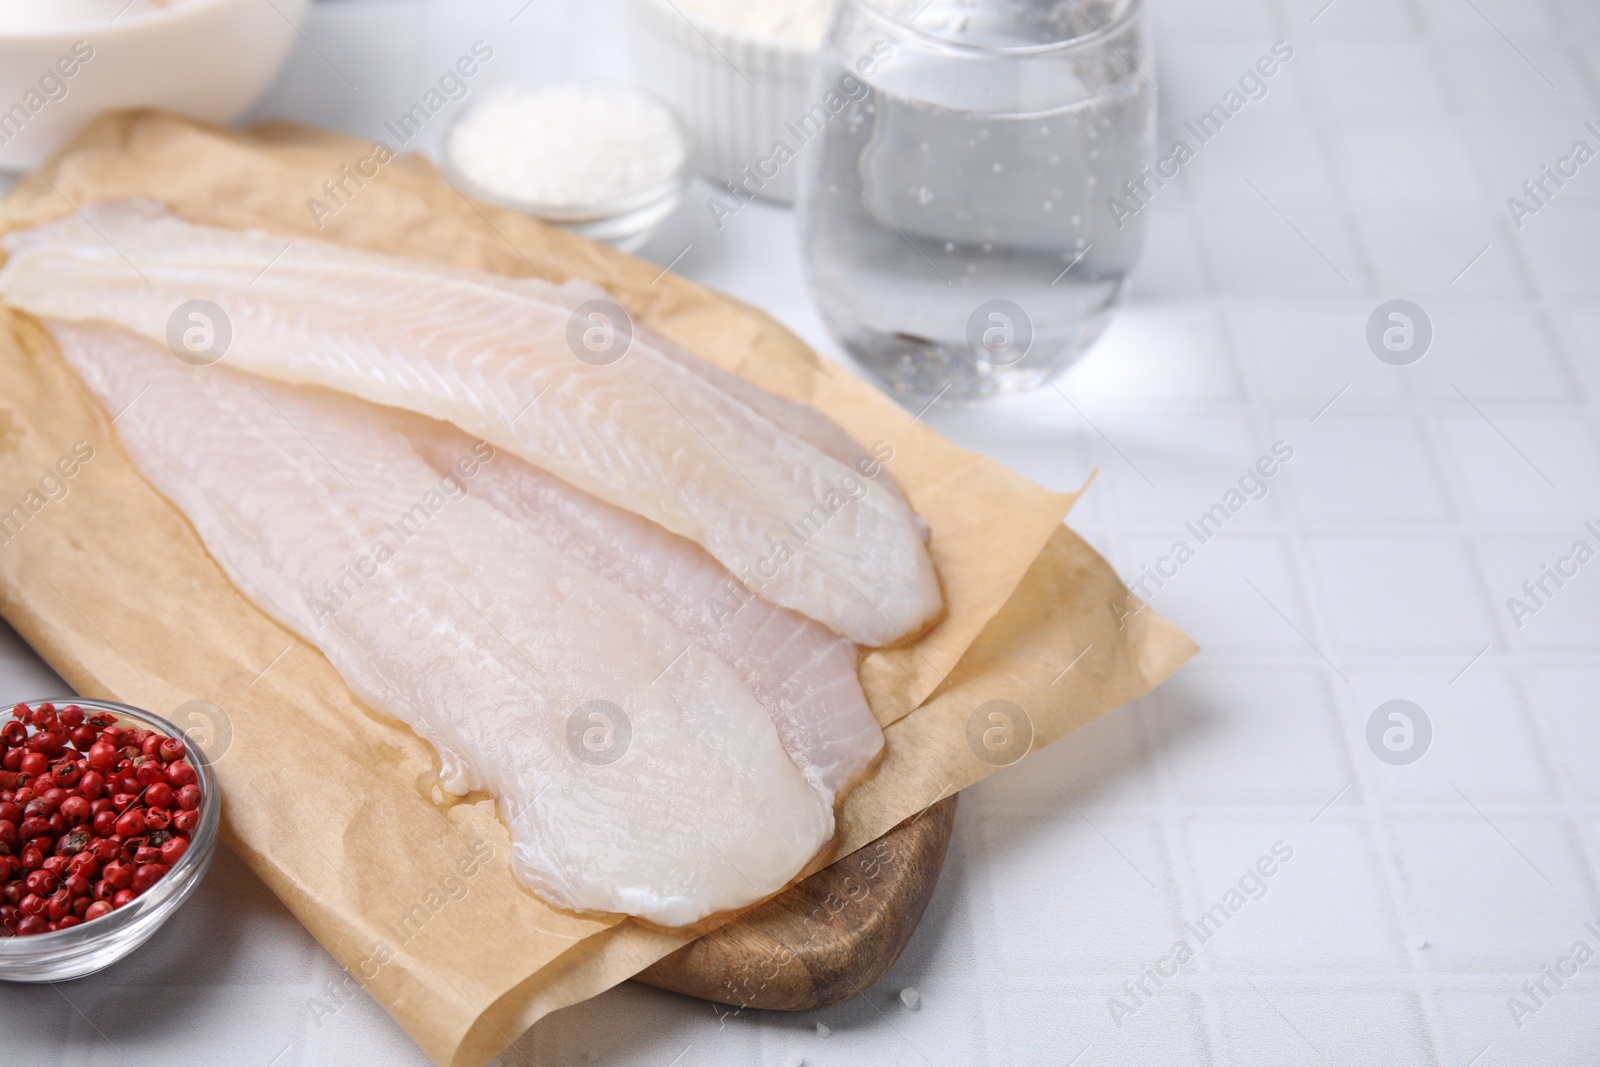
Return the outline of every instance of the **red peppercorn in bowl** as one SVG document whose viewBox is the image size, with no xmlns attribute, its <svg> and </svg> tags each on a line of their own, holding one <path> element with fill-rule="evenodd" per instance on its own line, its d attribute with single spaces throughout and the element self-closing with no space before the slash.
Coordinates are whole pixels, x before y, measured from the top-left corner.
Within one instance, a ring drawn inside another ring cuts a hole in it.
<svg viewBox="0 0 1600 1067">
<path fill-rule="evenodd" d="M 24 982 L 59 981 L 83 976 L 107 967 L 142 944 L 177 910 L 199 884 L 215 850 L 221 805 L 212 765 L 178 726 L 142 710 L 108 701 L 29 701 L 0 712 L 0 980 Z"/>
</svg>

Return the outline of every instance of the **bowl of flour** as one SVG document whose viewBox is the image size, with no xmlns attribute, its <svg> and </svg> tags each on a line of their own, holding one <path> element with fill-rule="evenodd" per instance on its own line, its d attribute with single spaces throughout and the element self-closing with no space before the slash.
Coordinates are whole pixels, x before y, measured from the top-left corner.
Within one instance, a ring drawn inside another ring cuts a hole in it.
<svg viewBox="0 0 1600 1067">
<path fill-rule="evenodd" d="M 792 158 L 801 145 L 789 126 L 804 117 L 810 105 L 811 79 L 832 12 L 833 0 L 629 0 L 629 39 L 635 73 L 641 83 L 673 106 L 683 117 L 695 143 L 694 167 L 730 196 L 743 200 L 757 198 L 787 203 L 793 199 L 796 168 Z"/>
</svg>

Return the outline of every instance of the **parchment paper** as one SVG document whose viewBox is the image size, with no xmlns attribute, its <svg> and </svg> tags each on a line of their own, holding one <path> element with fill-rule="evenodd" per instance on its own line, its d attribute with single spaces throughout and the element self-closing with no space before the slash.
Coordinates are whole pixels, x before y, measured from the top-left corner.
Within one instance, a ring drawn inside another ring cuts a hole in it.
<svg viewBox="0 0 1600 1067">
<path fill-rule="evenodd" d="M 109 419 L 88 400 L 36 323 L 8 309 L 0 333 L 0 525 L 0 558 L 0 612 L 79 692 L 131 702 L 196 726 L 220 773 L 226 839 L 308 928 L 439 1064 L 467 1066 L 486 1060 L 545 1013 L 603 991 L 686 942 L 687 935 L 552 910 L 515 884 L 509 872 L 506 836 L 489 803 L 440 799 L 432 751 L 406 729 L 363 710 L 320 654 L 271 622 L 233 590 L 180 514 L 136 474 L 117 444 Z M 774 391 L 818 405 L 864 442 L 894 448 L 889 468 L 934 531 L 931 547 L 950 604 L 947 618 L 913 645 L 870 654 L 862 678 L 888 737 L 883 768 L 842 805 L 836 855 L 852 851 L 938 799 L 996 770 L 968 745 L 969 720 L 986 701 L 1008 699 L 1023 709 L 1038 747 L 1154 686 L 1194 652 L 1184 635 L 1128 595 L 1107 564 L 1060 523 L 1072 501 L 944 441 L 884 396 L 822 360 L 764 314 L 632 258 L 513 213 L 468 201 L 420 160 L 389 161 L 317 229 L 305 202 L 372 150 L 362 142 L 280 123 L 246 134 L 204 128 L 170 116 L 142 113 L 101 117 L 41 171 L 22 180 L 0 204 L 0 230 L 47 220 L 99 199 L 152 195 L 195 222 L 264 229 L 513 274 L 587 278 L 607 287 L 640 322 Z M 81 441 L 93 456 L 62 465 Z"/>
</svg>

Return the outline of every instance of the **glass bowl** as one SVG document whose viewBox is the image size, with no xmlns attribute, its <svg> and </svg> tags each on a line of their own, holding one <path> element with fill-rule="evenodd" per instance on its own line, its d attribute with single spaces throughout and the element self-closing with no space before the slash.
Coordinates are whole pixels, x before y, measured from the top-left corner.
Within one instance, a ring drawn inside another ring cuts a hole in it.
<svg viewBox="0 0 1600 1067">
<path fill-rule="evenodd" d="M 49 700 L 58 707 L 73 703 L 88 713 L 103 712 L 114 715 L 120 724 L 154 731 L 183 740 L 202 795 L 200 822 L 178 862 L 145 893 L 107 915 L 65 930 L 24 936 L 0 937 L 0 981 L 39 983 L 79 978 L 109 967 L 144 943 L 182 906 L 202 880 L 216 850 L 220 812 L 220 798 L 213 766 L 203 751 L 178 725 L 144 710 L 112 702 L 72 698 Z M 29 700 L 21 703 L 36 705 L 44 700 Z"/>
<path fill-rule="evenodd" d="M 488 187 L 462 171 L 452 151 L 454 131 L 482 102 L 469 102 L 455 113 L 444 133 L 441 150 L 442 168 L 448 181 L 459 190 L 484 201 L 505 206 L 565 228 L 593 240 L 606 242 L 625 252 L 635 252 L 679 206 L 690 175 L 692 163 L 692 142 L 682 119 L 672 107 L 649 92 L 633 86 L 596 79 L 578 79 L 576 85 L 605 94 L 638 96 L 648 100 L 668 116 L 680 142 L 679 164 L 661 181 L 618 197 L 581 203 L 545 204 L 519 198 Z"/>
</svg>

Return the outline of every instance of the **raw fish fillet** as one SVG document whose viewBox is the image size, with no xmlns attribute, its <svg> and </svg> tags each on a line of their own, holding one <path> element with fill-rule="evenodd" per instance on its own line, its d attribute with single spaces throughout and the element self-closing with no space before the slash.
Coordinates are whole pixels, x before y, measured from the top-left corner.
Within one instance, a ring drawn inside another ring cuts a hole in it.
<svg viewBox="0 0 1600 1067">
<path fill-rule="evenodd" d="M 443 477 L 416 453 L 403 426 L 416 417 L 380 409 L 335 392 L 258 380 L 219 367 L 191 368 L 142 338 L 109 326 L 48 322 L 63 354 L 104 406 L 136 467 L 190 519 L 213 557 L 247 598 L 322 650 L 356 695 L 372 708 L 403 721 L 438 750 L 447 789 L 492 793 L 512 836 L 514 871 L 523 883 L 561 908 L 627 913 L 673 927 L 751 903 L 782 889 L 834 833 L 830 798 L 812 786 L 785 752 L 769 715 L 732 668 L 684 636 L 652 608 L 468 492 L 460 476 Z M 490 471 L 500 459 L 482 442 L 467 441 L 466 465 Z"/>
<path fill-rule="evenodd" d="M 10 304 L 48 318 L 113 321 L 166 344 L 170 321 L 186 302 L 204 298 L 222 308 L 232 326 L 226 365 L 280 381 L 324 386 L 447 421 L 556 475 L 573 485 L 696 542 L 765 598 L 805 614 L 860 645 L 897 644 L 923 631 L 942 612 L 942 595 L 916 519 L 900 498 L 714 383 L 715 374 L 687 369 L 683 354 L 665 355 L 642 332 L 621 359 L 603 367 L 578 359 L 568 341 L 591 324 L 573 321 L 570 295 L 525 279 L 518 282 L 315 242 L 187 224 L 147 202 L 115 202 L 2 239 L 10 257 L 0 275 L 0 292 Z"/>
<path fill-rule="evenodd" d="M 475 473 L 468 491 L 527 525 L 534 533 L 592 571 L 638 597 L 688 637 L 732 666 L 771 714 L 787 752 L 812 782 L 832 798 L 867 770 L 882 747 L 882 732 L 867 704 L 857 676 L 857 647 L 810 619 L 754 596 L 700 547 L 636 515 L 600 501 L 516 457 L 504 453 Z M 415 417 L 410 434 L 418 452 L 441 473 L 449 473 L 474 442 L 448 425 Z"/>
<path fill-rule="evenodd" d="M 873 455 L 828 416 L 816 408 L 769 392 L 741 377 L 695 356 L 687 350 L 635 323 L 633 332 L 652 347 L 769 420 L 846 466 L 854 468 L 870 477 L 909 508 L 909 503 L 894 478 Z M 609 296 L 599 285 L 579 280 L 570 280 L 553 289 L 538 280 L 507 278 L 504 282 L 516 291 L 526 291 L 532 296 L 535 285 L 565 297 L 567 305 L 575 309 L 583 301 Z M 929 540 L 930 532 L 925 522 L 913 512 L 913 519 L 924 542 Z"/>
</svg>

